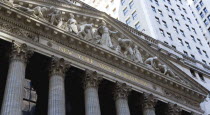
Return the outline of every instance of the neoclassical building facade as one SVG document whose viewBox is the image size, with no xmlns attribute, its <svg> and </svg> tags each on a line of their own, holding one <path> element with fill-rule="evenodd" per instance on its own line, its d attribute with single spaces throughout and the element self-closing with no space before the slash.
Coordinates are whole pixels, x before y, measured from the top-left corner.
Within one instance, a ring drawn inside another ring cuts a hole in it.
<svg viewBox="0 0 210 115">
<path fill-rule="evenodd" d="M 0 68 L 0 79 L 2 83 L 0 85 L 0 101 L 1 115 L 98 115 L 202 115 L 204 112 L 200 109 L 200 104 L 206 97 L 209 91 L 193 80 L 184 72 L 177 65 L 183 65 L 183 60 L 177 56 L 163 51 L 158 47 L 158 42 L 150 37 L 135 30 L 101 12 L 78 1 L 46 0 L 0 0 L 0 56 L 1 61 Z"/>
</svg>

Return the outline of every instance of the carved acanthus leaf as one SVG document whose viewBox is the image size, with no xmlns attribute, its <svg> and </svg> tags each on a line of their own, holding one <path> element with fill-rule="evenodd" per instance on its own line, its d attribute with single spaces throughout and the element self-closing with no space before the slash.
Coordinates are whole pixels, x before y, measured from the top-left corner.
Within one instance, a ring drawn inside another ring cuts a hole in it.
<svg viewBox="0 0 210 115">
<path fill-rule="evenodd" d="M 124 83 L 116 82 L 116 85 L 114 91 L 114 98 L 115 100 L 120 99 L 127 99 L 128 96 L 131 90 L 131 89 L 132 88 Z"/>
<path fill-rule="evenodd" d="M 102 77 L 102 76 L 95 71 L 90 70 L 86 70 L 83 83 L 84 83 L 84 89 L 91 87 L 99 88 L 98 87 L 103 78 Z"/>
</svg>

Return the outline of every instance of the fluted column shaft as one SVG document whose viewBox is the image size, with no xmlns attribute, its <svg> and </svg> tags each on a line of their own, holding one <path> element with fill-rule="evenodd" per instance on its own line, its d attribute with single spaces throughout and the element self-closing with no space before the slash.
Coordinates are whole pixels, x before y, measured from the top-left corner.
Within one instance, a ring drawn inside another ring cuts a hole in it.
<svg viewBox="0 0 210 115">
<path fill-rule="evenodd" d="M 152 94 L 144 94 L 143 110 L 143 115 L 155 115 L 155 105 L 157 101 Z"/>
<path fill-rule="evenodd" d="M 116 85 L 114 95 L 115 101 L 116 111 L 117 115 L 130 115 L 130 111 L 129 109 L 128 102 L 127 98 L 131 89 L 132 88 L 128 86 L 124 83 L 121 83 L 117 82 Z"/>
<path fill-rule="evenodd" d="M 85 103 L 85 115 L 101 115 L 99 100 L 98 91 L 98 86 L 100 82 L 102 79 L 97 73 L 93 71 L 87 70 L 86 73 L 84 80 L 84 87 Z"/>
<path fill-rule="evenodd" d="M 27 47 L 26 44 L 19 45 L 15 44 L 12 45 L 12 50 L 10 56 L 10 62 L 9 67 L 6 84 L 4 95 L 1 112 L 1 115 L 22 115 L 22 109 L 23 91 L 23 87 L 25 75 L 26 64 L 27 60 L 33 52 L 27 51 Z"/>
<path fill-rule="evenodd" d="M 53 58 L 51 66 L 50 76 L 49 85 L 49 89 L 48 106 L 48 115 L 64 115 L 66 114 L 65 107 L 65 95 L 64 82 L 65 72 L 67 69 L 69 65 L 65 63 L 63 59 L 59 59 Z"/>
</svg>

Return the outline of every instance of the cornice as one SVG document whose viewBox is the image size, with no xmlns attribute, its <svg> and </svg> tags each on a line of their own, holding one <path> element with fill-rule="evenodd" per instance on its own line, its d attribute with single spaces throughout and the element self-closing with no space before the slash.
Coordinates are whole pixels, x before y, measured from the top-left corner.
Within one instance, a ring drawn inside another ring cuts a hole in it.
<svg viewBox="0 0 210 115">
<path fill-rule="evenodd" d="M 165 76 L 159 72 L 150 69 L 146 66 L 143 64 L 136 64 L 130 60 L 122 57 L 116 54 L 111 51 L 108 51 L 102 48 L 84 40 L 79 39 L 76 35 L 69 33 L 66 32 L 53 26 L 52 26 L 45 22 L 34 18 L 35 17 L 29 16 L 25 13 L 21 11 L 5 5 L 1 3 L 1 12 L 4 11 L 4 16 L 8 15 L 6 16 L 8 17 L 0 17 L 5 20 L 6 20 L 11 23 L 15 24 L 17 26 L 34 32 L 42 36 L 44 36 L 48 39 L 55 41 L 68 47 L 70 47 L 84 53 L 103 61 L 107 61 L 107 57 L 108 58 L 113 61 L 107 63 L 112 65 L 122 69 L 123 70 L 128 72 L 137 73 L 136 75 L 138 76 L 138 72 L 139 73 L 147 75 L 144 77 L 150 77 L 154 80 L 158 80 L 158 81 L 162 80 L 167 84 L 172 87 L 177 89 L 178 88 L 184 92 L 186 92 L 186 90 L 189 95 L 195 94 L 194 98 L 198 97 L 199 98 L 204 98 L 206 94 L 202 94 L 190 88 L 190 87 L 180 83 L 174 79 Z M 15 17 L 19 18 L 19 22 L 9 19 L 8 16 L 9 18 L 12 14 Z M 25 28 L 24 23 L 26 23 L 32 26 L 36 27 L 36 30 L 29 26 L 30 27 L 26 27 Z M 98 55 L 94 55 L 89 52 L 94 52 Z M 54 37 L 60 37 L 59 40 Z M 45 32 L 41 32 L 43 28 Z M 64 41 L 68 40 L 69 42 L 67 43 Z M 106 57 L 102 60 L 101 57 Z M 77 49 L 79 45 L 80 49 Z"/>
</svg>

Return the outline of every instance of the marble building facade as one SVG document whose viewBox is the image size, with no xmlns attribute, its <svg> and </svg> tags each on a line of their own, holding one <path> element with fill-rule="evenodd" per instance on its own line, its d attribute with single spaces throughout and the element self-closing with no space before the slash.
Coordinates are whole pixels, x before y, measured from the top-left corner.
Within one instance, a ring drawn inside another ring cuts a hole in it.
<svg viewBox="0 0 210 115">
<path fill-rule="evenodd" d="M 146 115 L 201 115 L 204 113 L 200 107 L 200 103 L 205 99 L 208 94 L 208 90 L 193 80 L 176 65 L 185 67 L 183 59 L 172 54 L 165 52 L 158 47 L 157 41 L 148 36 L 133 29 L 103 13 L 92 8 L 78 1 L 24 0 L 0 0 L 0 40 L 1 68 L 0 77 L 2 82 L 0 92 L 1 115 L 23 115 L 24 107 L 29 105 L 28 114 L 33 115 L 69 115 L 67 114 L 86 115 L 135 115 L 139 114 Z M 31 85 L 29 89 L 30 95 L 28 99 L 24 97 L 26 93 L 27 85 L 25 85 L 25 79 L 31 80 Z M 24 103 L 32 103 L 33 106 Z"/>
</svg>

